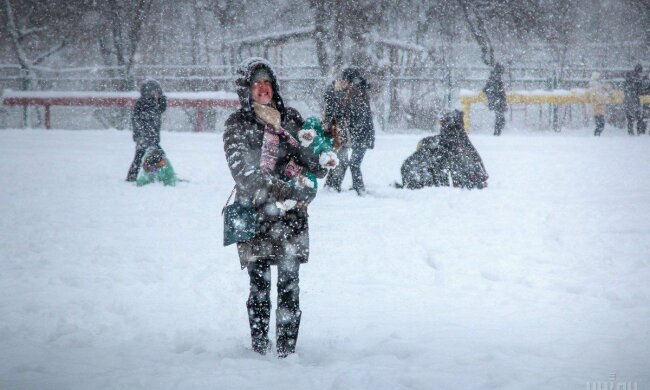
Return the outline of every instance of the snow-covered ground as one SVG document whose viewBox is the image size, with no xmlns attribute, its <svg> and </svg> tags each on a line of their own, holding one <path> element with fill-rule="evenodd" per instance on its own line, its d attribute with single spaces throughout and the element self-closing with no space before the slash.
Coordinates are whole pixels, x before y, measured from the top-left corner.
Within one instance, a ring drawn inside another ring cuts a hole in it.
<svg viewBox="0 0 650 390">
<path fill-rule="evenodd" d="M 163 133 L 163 145 L 180 176 L 191 181 L 172 188 L 155 185 L 139 188 L 123 181 L 134 150 L 128 131 L 0 130 L 0 389 L 468 389 L 491 388 L 526 389 L 585 389 L 590 382 L 636 382 L 638 389 L 650 388 L 650 137 L 627 137 L 621 129 L 596 139 L 587 130 L 559 134 L 518 131 L 497 138 L 480 134 L 471 136 L 490 173 L 489 187 L 481 192 L 439 187 L 412 192 L 387 186 L 398 178 L 401 161 L 412 152 L 421 135 L 382 135 L 362 166 L 371 196 L 361 199 L 349 192 L 338 194 L 321 191 L 310 208 L 312 258 L 301 270 L 301 304 L 303 315 L 297 354 L 283 360 L 251 353 L 245 306 L 249 278 L 239 267 L 235 247 L 222 247 L 221 209 L 233 184 L 226 167 L 220 134 Z"/>
</svg>

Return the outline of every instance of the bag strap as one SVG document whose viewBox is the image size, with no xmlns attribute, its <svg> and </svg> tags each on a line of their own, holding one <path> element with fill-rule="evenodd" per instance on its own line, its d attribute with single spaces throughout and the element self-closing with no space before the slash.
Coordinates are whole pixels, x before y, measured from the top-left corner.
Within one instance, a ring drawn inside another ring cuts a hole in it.
<svg viewBox="0 0 650 390">
<path fill-rule="evenodd" d="M 221 214 L 222 216 L 224 215 L 225 209 L 228 205 L 229 202 L 236 190 L 236 185 L 235 185 L 228 198 L 225 205 L 223 206 Z"/>
</svg>

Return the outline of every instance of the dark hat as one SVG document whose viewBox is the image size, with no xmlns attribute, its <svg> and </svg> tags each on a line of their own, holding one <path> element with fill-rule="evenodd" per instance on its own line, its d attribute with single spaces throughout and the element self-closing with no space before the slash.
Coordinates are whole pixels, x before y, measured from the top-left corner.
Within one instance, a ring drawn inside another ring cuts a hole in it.
<svg viewBox="0 0 650 390">
<path fill-rule="evenodd" d="M 361 69 L 357 67 L 348 67 L 342 70 L 341 76 L 341 80 L 346 81 L 351 84 L 362 89 L 364 89 L 368 86 L 367 82 L 363 76 Z"/>
<path fill-rule="evenodd" d="M 454 110 L 443 113 L 440 119 L 441 131 L 441 135 L 448 136 L 453 134 L 459 131 L 464 131 L 464 122 L 463 118 L 464 114 L 461 110 Z"/>
<path fill-rule="evenodd" d="M 255 70 L 253 74 L 252 73 L 251 83 L 255 83 L 255 82 L 264 80 L 265 81 L 273 81 L 273 79 L 270 73 L 266 67 L 260 67 Z"/>
<path fill-rule="evenodd" d="M 643 70 L 643 68 L 641 64 L 637 64 L 634 68 L 634 71 L 637 73 L 641 73 Z"/>
<path fill-rule="evenodd" d="M 155 146 L 147 149 L 143 164 L 143 167 L 146 172 L 151 172 L 155 171 L 158 167 L 161 161 L 165 160 L 166 158 L 164 151 L 159 146 Z"/>
<path fill-rule="evenodd" d="M 159 82 L 158 81 L 154 79 L 148 78 L 143 83 L 140 88 L 141 96 L 146 97 L 152 97 L 156 91 L 161 95 L 162 93 L 162 89 Z"/>
</svg>

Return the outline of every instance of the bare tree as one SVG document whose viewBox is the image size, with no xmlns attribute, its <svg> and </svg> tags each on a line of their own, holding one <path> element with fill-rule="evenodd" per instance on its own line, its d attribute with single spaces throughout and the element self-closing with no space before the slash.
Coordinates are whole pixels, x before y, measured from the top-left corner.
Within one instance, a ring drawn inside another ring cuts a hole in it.
<svg viewBox="0 0 650 390">
<path fill-rule="evenodd" d="M 105 65 L 114 67 L 112 72 L 117 81 L 111 88 L 121 91 L 132 90 L 135 86 L 135 80 L 133 74 L 133 68 L 135 64 L 135 57 L 142 34 L 142 29 L 149 15 L 149 11 L 153 0 L 137 0 L 133 1 L 121 0 L 106 0 L 100 7 L 100 12 L 103 18 L 103 25 L 98 37 L 100 49 Z"/>
<path fill-rule="evenodd" d="M 361 66 L 371 66 L 372 59 L 368 49 L 368 43 L 367 34 L 383 22 L 383 16 L 387 1 L 362 0 L 358 1 L 334 0 L 327 2 L 320 0 L 308 0 L 314 13 L 316 49 L 317 57 L 322 74 L 326 76 L 332 67 L 348 63 Z"/>
<path fill-rule="evenodd" d="M 22 7 L 17 10 L 12 4 L 10 0 L 3 0 L 2 8 L 5 19 L 4 23 L 10 41 L 10 45 L 20 68 L 23 80 L 21 88 L 29 91 L 38 77 L 37 67 L 50 57 L 64 48 L 67 42 L 65 36 L 56 33 L 56 29 L 46 24 L 48 20 L 40 16 L 49 11 L 44 3 L 20 4 Z M 26 106 L 23 111 L 23 126 L 28 127 L 28 110 Z M 50 37 L 52 36 L 57 37 L 55 42 Z"/>
</svg>

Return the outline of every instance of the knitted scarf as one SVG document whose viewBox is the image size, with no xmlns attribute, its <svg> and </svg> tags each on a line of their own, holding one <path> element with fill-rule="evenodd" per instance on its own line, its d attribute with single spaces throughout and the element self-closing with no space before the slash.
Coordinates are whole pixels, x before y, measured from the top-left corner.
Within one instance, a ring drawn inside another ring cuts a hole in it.
<svg viewBox="0 0 650 390">
<path fill-rule="evenodd" d="M 295 148 L 299 148 L 299 143 L 291 134 L 281 127 L 280 120 L 280 113 L 274 107 L 253 103 L 253 106 L 257 119 L 265 125 L 260 162 L 261 171 L 267 174 L 271 174 L 274 172 L 278 158 L 280 142 L 283 140 Z M 303 168 L 291 161 L 285 169 L 285 175 L 289 177 L 295 177 L 301 173 Z"/>
</svg>

